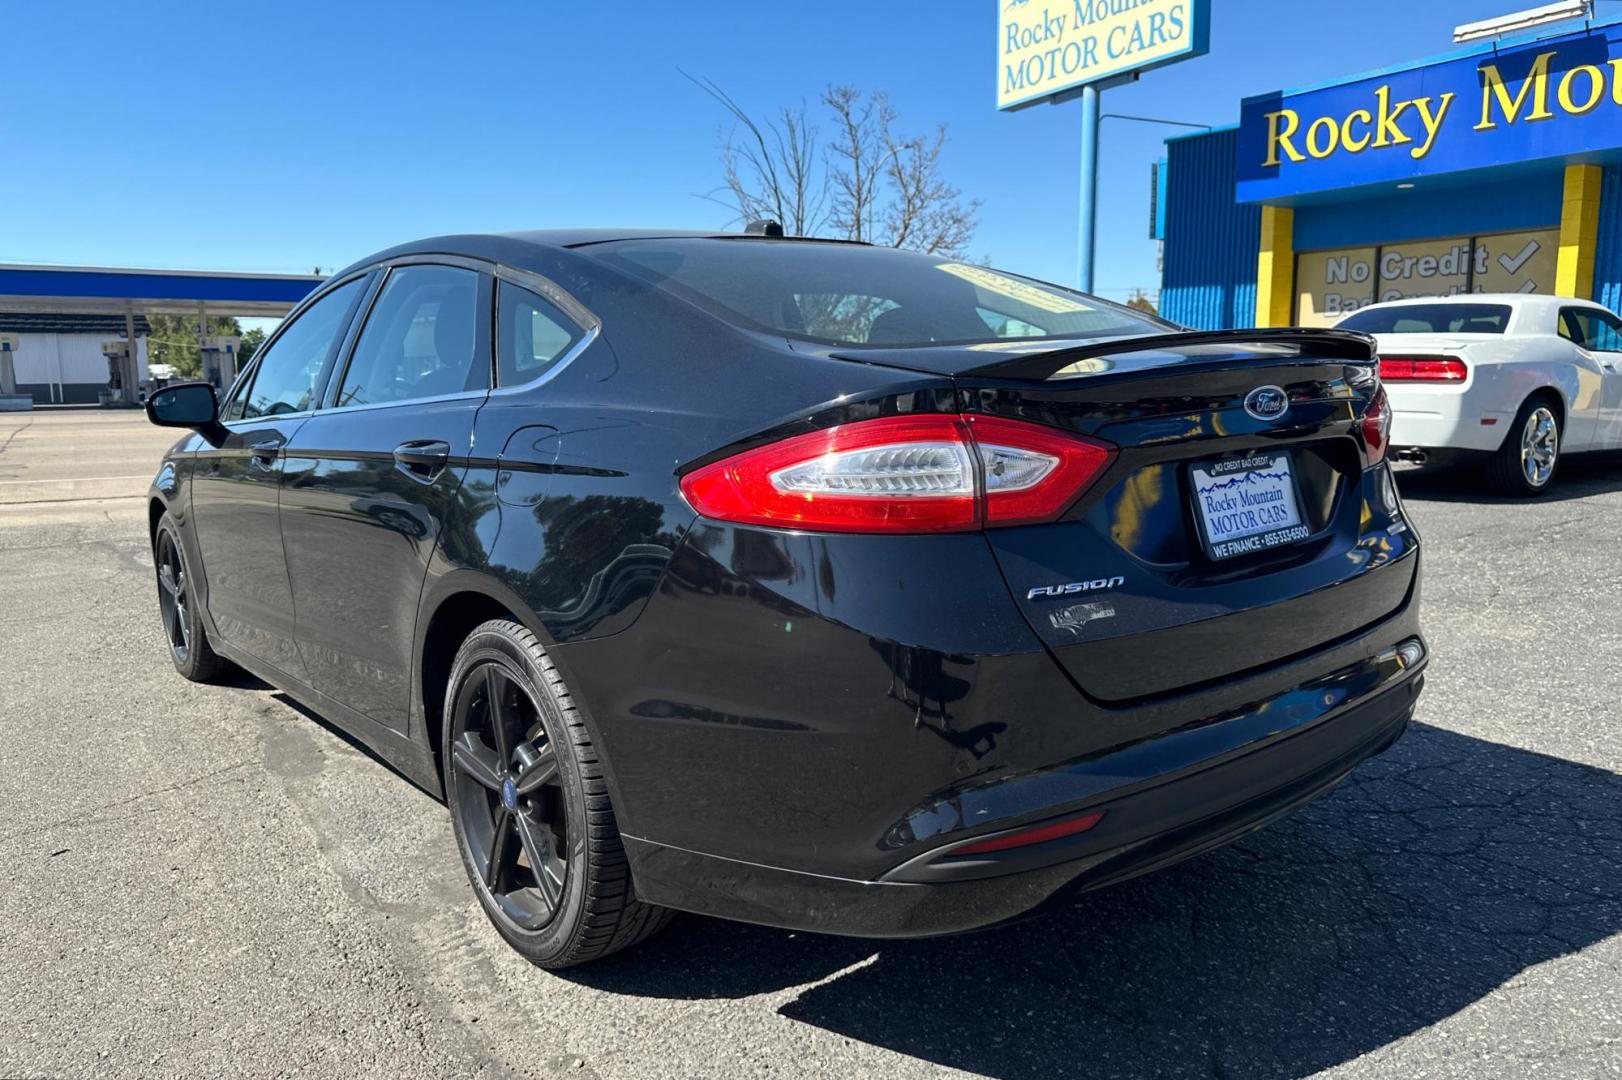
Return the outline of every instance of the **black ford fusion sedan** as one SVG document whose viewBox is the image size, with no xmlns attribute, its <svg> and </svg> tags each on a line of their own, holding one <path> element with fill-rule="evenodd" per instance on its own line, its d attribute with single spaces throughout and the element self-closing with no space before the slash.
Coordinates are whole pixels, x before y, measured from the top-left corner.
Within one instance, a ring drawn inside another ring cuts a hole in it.
<svg viewBox="0 0 1622 1080">
<path fill-rule="evenodd" d="M 166 456 L 149 495 L 162 627 L 180 674 L 206 682 L 238 664 L 329 718 L 446 801 L 473 892 L 503 937 L 543 967 L 584 963 L 655 933 L 677 909 L 790 928 L 866 936 L 938 935 L 998 923 L 1068 892 L 1120 881 L 1235 839 L 1317 796 L 1397 738 L 1412 714 L 1427 656 L 1418 625 L 1419 545 L 1385 465 L 1389 416 L 1368 337 L 1319 329 L 1192 333 L 1083 294 L 969 263 L 833 241 L 621 230 L 444 237 L 391 249 L 337 274 L 288 317 L 221 401 L 204 383 L 166 387 L 147 406 L 154 422 L 192 429 Z"/>
</svg>

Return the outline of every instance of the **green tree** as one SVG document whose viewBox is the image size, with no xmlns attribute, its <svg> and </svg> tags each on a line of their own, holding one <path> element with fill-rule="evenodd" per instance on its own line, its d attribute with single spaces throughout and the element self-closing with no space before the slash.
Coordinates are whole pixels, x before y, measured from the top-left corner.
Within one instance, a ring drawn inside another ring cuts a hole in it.
<svg viewBox="0 0 1622 1080">
<path fill-rule="evenodd" d="M 238 371 L 244 369 L 248 363 L 263 344 L 266 336 L 264 329 L 260 327 L 255 327 L 241 334 L 241 342 L 238 353 Z"/>
<path fill-rule="evenodd" d="M 148 340 L 148 362 L 172 365 L 180 378 L 195 378 L 201 376 L 201 356 L 198 344 L 198 319 L 192 316 L 155 314 L 148 317 L 151 330 Z M 208 321 L 208 336 L 241 336 L 240 323 L 233 317 L 210 317 Z"/>
</svg>

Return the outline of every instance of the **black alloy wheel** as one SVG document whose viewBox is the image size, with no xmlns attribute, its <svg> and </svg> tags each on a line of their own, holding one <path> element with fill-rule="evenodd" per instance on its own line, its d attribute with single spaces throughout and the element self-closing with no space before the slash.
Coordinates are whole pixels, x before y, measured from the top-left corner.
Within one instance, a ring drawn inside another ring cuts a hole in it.
<svg viewBox="0 0 1622 1080">
<path fill-rule="evenodd" d="M 231 666 L 214 652 L 202 623 L 197 600 L 196 576 L 187 570 L 187 560 L 179 528 L 166 512 L 160 520 L 154 536 L 153 552 L 163 633 L 174 666 L 183 677 L 196 682 L 216 682 Z"/>
<path fill-rule="evenodd" d="M 503 918 L 519 930 L 532 931 L 545 926 L 557 913 L 567 880 L 570 825 L 555 749 L 528 687 L 501 661 L 490 659 L 477 664 L 463 681 L 455 703 L 454 727 L 459 733 L 450 750 L 452 767 L 469 782 L 457 783 L 454 811 L 458 814 L 473 865 Z"/>
<path fill-rule="evenodd" d="M 155 559 L 158 579 L 160 609 L 164 630 L 172 656 L 177 664 L 184 664 L 190 653 L 192 632 L 191 627 L 191 613 L 188 606 L 187 581 L 184 564 L 178 541 L 172 530 L 162 530 L 158 535 Z"/>
<path fill-rule="evenodd" d="M 636 894 L 608 792 L 606 766 L 595 750 L 585 719 L 544 647 L 528 629 L 510 620 L 493 620 L 475 628 L 457 652 L 450 672 L 444 716 L 443 769 L 446 797 L 461 857 L 478 901 L 499 933 L 522 955 L 544 968 L 561 968 L 594 960 L 651 936 L 668 923 L 674 912 L 642 901 Z"/>
</svg>

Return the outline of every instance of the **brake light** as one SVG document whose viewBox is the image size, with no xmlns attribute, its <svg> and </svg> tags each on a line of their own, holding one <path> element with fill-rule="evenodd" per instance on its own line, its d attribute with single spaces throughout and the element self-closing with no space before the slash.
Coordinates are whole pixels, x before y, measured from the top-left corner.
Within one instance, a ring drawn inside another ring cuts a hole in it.
<svg viewBox="0 0 1622 1080">
<path fill-rule="evenodd" d="M 1380 362 L 1380 375 L 1384 382 L 1462 382 L 1466 380 L 1468 372 L 1465 362 L 1457 358 L 1403 358 L 1383 357 Z"/>
<path fill-rule="evenodd" d="M 697 512 L 709 518 L 740 523 L 823 531 L 870 533 L 952 532 L 1052 520 L 1060 515 L 1106 468 L 1115 454 L 1110 445 L 1030 423 L 986 416 L 937 414 L 861 421 L 797 436 L 746 451 L 695 470 L 681 480 L 682 491 Z"/>
<path fill-rule="evenodd" d="M 1386 391 L 1382 386 L 1376 392 L 1365 412 L 1361 422 L 1362 431 L 1365 439 L 1367 463 L 1370 467 L 1383 460 L 1389 447 L 1392 416 Z"/>
</svg>

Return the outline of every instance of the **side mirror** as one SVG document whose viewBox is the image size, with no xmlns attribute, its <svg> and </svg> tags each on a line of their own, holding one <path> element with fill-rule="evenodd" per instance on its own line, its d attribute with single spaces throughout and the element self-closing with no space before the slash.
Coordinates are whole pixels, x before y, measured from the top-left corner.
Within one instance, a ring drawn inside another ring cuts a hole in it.
<svg viewBox="0 0 1622 1080">
<path fill-rule="evenodd" d="M 145 408 L 150 422 L 158 426 L 179 427 L 196 430 L 212 443 L 217 445 L 226 432 L 218 421 L 218 403 L 213 386 L 206 382 L 187 382 L 170 385 L 157 390 L 148 397 Z"/>
</svg>

